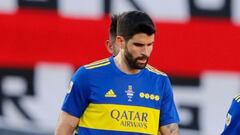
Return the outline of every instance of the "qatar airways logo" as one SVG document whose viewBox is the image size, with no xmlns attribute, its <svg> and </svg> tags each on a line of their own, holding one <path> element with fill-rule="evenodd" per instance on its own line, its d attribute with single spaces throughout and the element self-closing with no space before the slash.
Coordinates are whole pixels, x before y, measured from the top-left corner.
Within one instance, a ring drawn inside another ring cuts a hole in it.
<svg viewBox="0 0 240 135">
<path fill-rule="evenodd" d="M 148 113 L 146 112 L 142 112 L 126 110 L 119 110 L 115 109 L 110 112 L 110 114 L 111 118 L 118 122 L 119 122 L 120 126 L 132 128 L 142 128 L 147 129 L 148 127 Z"/>
</svg>

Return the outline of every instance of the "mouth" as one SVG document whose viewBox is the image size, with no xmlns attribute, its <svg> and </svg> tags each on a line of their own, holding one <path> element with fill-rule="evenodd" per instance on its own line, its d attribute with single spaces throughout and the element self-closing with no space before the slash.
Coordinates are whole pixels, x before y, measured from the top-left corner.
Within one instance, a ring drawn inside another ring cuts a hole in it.
<svg viewBox="0 0 240 135">
<path fill-rule="evenodd" d="M 140 58 L 137 59 L 138 63 L 143 64 L 145 64 L 148 60 L 148 58 L 144 57 Z"/>
<path fill-rule="evenodd" d="M 142 64 L 145 64 L 147 61 L 147 59 L 138 59 L 137 61 Z"/>
</svg>

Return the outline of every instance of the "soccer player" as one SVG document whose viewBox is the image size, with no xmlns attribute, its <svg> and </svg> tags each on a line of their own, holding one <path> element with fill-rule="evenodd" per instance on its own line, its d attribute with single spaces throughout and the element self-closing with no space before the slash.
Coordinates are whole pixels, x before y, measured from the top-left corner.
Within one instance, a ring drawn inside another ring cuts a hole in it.
<svg viewBox="0 0 240 135">
<path fill-rule="evenodd" d="M 109 32 L 109 40 L 106 41 L 106 46 L 108 51 L 115 56 L 118 54 L 119 50 L 119 49 L 115 42 L 117 30 L 117 21 L 118 15 L 113 15 L 111 18 L 111 22 Z"/>
<path fill-rule="evenodd" d="M 120 15 L 117 22 L 117 29 L 116 44 L 119 48 L 119 52 L 116 56 L 97 61 L 80 67 L 73 77 L 67 92 L 63 105 L 55 135 L 72 135 L 76 127 L 78 127 L 77 135 L 155 135 L 159 134 L 164 135 L 179 135 L 179 131 L 178 126 L 179 118 L 174 101 L 172 88 L 168 76 L 164 73 L 147 64 L 152 51 L 155 37 L 155 27 L 153 22 L 147 14 L 139 11 L 129 11 Z"/>
<path fill-rule="evenodd" d="M 239 135 L 240 133 L 240 95 L 239 95 L 234 98 L 226 116 L 226 120 L 225 127 L 224 132 L 223 130 L 222 135 Z"/>
</svg>

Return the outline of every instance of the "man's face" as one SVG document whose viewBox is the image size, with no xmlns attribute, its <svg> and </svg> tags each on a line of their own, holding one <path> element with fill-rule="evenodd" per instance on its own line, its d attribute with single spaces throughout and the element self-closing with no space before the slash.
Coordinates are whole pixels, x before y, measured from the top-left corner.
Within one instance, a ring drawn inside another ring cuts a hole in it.
<svg viewBox="0 0 240 135">
<path fill-rule="evenodd" d="M 124 49 L 124 55 L 126 62 L 131 69 L 144 69 L 148 62 L 148 59 L 150 56 L 153 48 L 154 38 L 155 35 L 153 34 L 149 36 L 149 35 L 142 33 L 138 33 L 140 34 L 136 34 L 130 39 L 129 39 L 127 43 L 125 42 L 126 43 Z"/>
</svg>

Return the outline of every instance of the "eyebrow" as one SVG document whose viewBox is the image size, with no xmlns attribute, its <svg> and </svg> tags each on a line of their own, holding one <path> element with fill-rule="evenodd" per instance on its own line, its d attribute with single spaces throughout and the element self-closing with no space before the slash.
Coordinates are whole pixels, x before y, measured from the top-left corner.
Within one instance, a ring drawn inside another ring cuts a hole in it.
<svg viewBox="0 0 240 135">
<path fill-rule="evenodd" d="M 137 46 L 140 46 L 145 44 L 134 42 L 133 44 Z"/>
<path fill-rule="evenodd" d="M 139 46 L 144 45 L 144 44 L 136 42 L 135 42 L 132 44 Z M 150 45 L 155 43 L 153 42 L 149 43 L 146 45 Z"/>
</svg>

